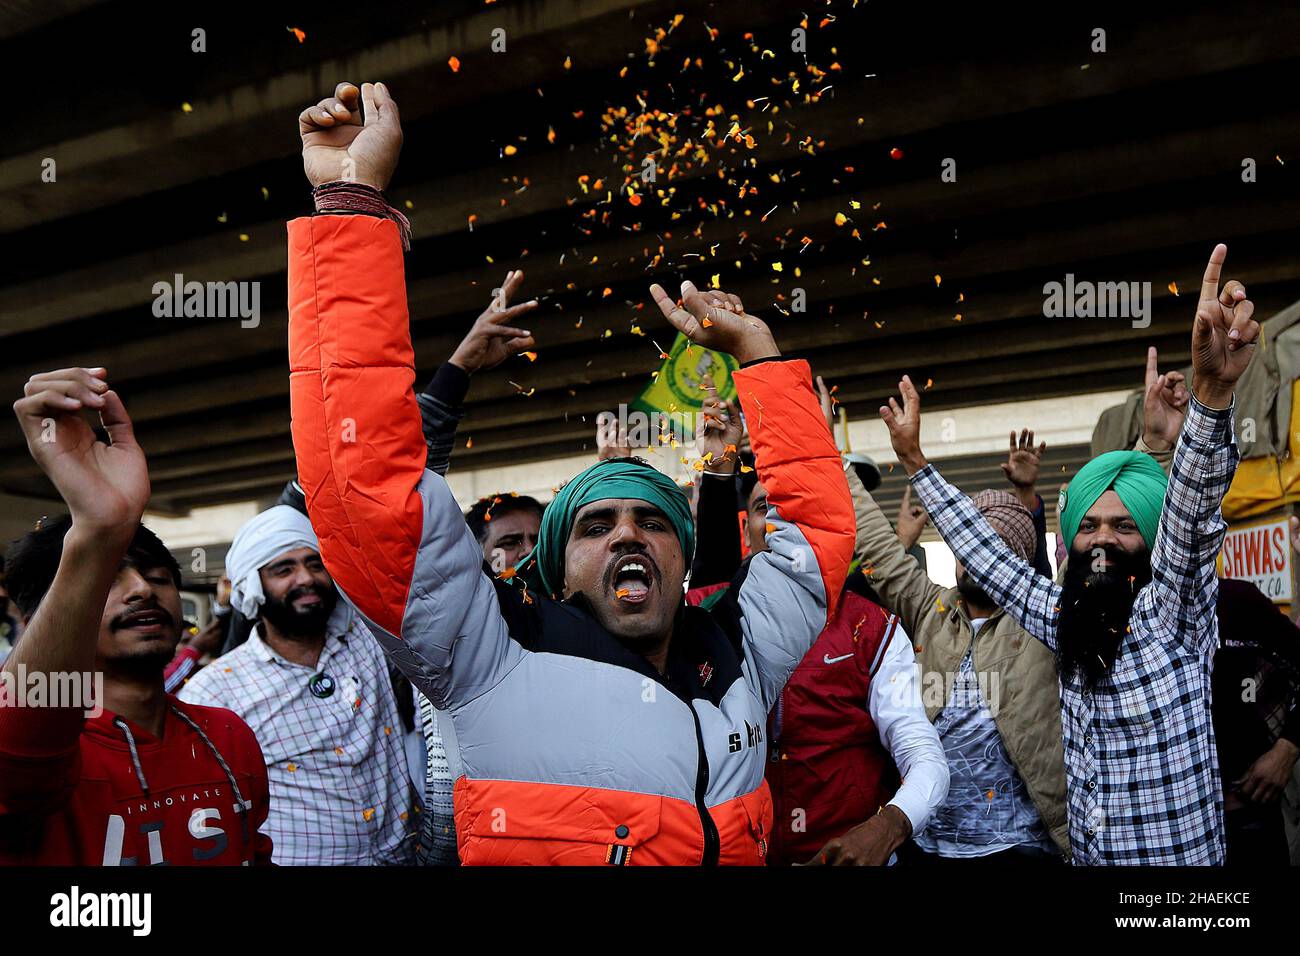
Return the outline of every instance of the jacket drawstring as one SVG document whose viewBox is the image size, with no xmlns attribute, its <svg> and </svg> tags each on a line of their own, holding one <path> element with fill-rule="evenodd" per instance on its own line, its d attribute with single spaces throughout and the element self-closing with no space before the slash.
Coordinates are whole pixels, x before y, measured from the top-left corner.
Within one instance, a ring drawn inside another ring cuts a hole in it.
<svg viewBox="0 0 1300 956">
<path fill-rule="evenodd" d="M 171 711 L 195 731 L 217 762 L 226 776 L 235 796 L 243 832 L 245 847 L 248 852 L 245 862 L 251 863 L 254 855 L 253 841 L 249 831 L 249 818 L 252 805 L 245 801 L 237 781 L 224 758 L 200 726 L 187 715 L 173 705 Z"/>
<path fill-rule="evenodd" d="M 136 742 L 128 724 L 122 717 L 117 716 L 112 723 L 122 731 L 127 741 L 135 774 L 145 796 L 149 795 L 149 789 L 139 757 Z"/>
<path fill-rule="evenodd" d="M 249 833 L 249 812 L 252 806 L 245 801 L 237 781 L 224 758 L 199 725 L 176 707 L 172 706 L 170 711 L 189 726 L 200 738 L 223 771 L 235 796 L 243 830 L 245 847 L 248 852 L 245 862 L 252 862 L 253 854 L 253 843 Z M 127 741 L 135 774 L 144 794 L 148 797 L 149 789 L 139 757 L 137 745 L 129 725 L 122 717 L 117 716 L 112 723 L 121 730 Z"/>
</svg>

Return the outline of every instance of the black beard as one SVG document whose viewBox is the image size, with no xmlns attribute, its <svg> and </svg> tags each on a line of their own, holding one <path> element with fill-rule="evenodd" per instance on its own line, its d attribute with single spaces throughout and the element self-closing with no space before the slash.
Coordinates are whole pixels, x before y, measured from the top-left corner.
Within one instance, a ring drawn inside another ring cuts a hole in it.
<svg viewBox="0 0 1300 956">
<path fill-rule="evenodd" d="M 1093 551 L 1070 551 L 1063 587 L 1057 630 L 1057 668 L 1063 684 L 1078 673 L 1085 689 L 1089 691 L 1113 668 L 1122 641 L 1128 629 L 1136 595 L 1151 579 L 1150 554 L 1146 549 L 1134 554 L 1108 547 L 1105 551 L 1108 569 L 1099 573 L 1092 570 Z"/>
<path fill-rule="evenodd" d="M 322 633 L 337 602 L 337 591 L 314 586 L 294 588 L 281 599 L 267 595 L 260 610 L 260 615 L 286 637 L 315 637 Z M 291 603 L 310 592 L 320 596 L 321 604 L 297 611 Z"/>
<path fill-rule="evenodd" d="M 983 589 L 966 573 L 957 582 L 957 589 L 963 599 L 970 605 L 985 609 L 994 607 L 995 603 Z"/>
</svg>

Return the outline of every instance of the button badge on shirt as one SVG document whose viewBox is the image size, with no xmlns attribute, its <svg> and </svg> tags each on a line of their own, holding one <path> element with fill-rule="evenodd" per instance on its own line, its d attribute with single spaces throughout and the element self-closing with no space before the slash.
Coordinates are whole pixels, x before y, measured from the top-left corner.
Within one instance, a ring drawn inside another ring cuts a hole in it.
<svg viewBox="0 0 1300 956">
<path fill-rule="evenodd" d="M 312 676 L 308 682 L 308 687 L 313 696 L 322 699 L 328 698 L 334 694 L 336 689 L 336 683 L 330 675 L 323 671 Z"/>
</svg>

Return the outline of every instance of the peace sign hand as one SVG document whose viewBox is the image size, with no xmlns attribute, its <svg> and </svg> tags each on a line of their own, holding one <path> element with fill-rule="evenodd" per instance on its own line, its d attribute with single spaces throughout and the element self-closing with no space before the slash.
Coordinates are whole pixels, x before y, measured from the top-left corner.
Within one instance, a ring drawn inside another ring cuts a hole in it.
<svg viewBox="0 0 1300 956">
<path fill-rule="evenodd" d="M 510 324 L 537 307 L 538 301 L 534 299 L 512 306 L 508 303 L 522 282 L 524 274 L 521 269 L 508 272 L 502 287 L 489 305 L 479 317 L 453 354 L 450 361 L 468 373 L 492 369 L 508 358 L 533 348 L 535 344 L 531 331 Z"/>
</svg>

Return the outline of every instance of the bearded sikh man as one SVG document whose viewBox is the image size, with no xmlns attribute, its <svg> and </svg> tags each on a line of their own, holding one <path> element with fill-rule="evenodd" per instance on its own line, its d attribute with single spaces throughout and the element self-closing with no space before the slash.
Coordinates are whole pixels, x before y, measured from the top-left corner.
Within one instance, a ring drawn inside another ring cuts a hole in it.
<svg viewBox="0 0 1300 956">
<path fill-rule="evenodd" d="M 1211 714 L 1211 669 L 1218 642 L 1216 560 L 1226 528 L 1219 508 L 1239 461 L 1232 426 L 1233 387 L 1252 359 L 1259 328 L 1241 282 L 1218 283 L 1227 247 L 1215 246 L 1206 269 L 1192 334 L 1193 379 L 1189 406 L 1167 484 L 1159 466 L 1142 452 L 1112 452 L 1091 461 L 1071 481 L 1061 504 L 1061 531 L 1070 548 L 1069 571 L 1063 587 L 1045 579 L 1010 551 L 973 506 L 927 462 L 919 446 L 920 398 L 907 376 L 900 384 L 903 400 L 881 408 L 896 453 L 940 533 L 977 584 L 1058 656 L 1070 837 L 1075 864 L 1218 865 L 1224 862 L 1223 802 Z"/>
<path fill-rule="evenodd" d="M 396 693 L 410 694 L 409 683 L 394 687 L 384 655 L 350 606 L 342 602 L 320 559 L 318 541 L 306 516 L 291 506 L 277 505 L 248 520 L 236 535 L 225 560 L 232 584 L 231 603 L 256 624 L 248 640 L 190 679 L 178 695 L 188 703 L 227 706 L 251 726 L 265 755 L 272 801 L 266 827 L 275 844 L 275 863 L 293 865 L 399 865 L 413 863 L 417 843 L 411 784 Z"/>
<path fill-rule="evenodd" d="M 842 585 L 855 541 L 852 506 L 834 442 L 824 426 L 807 363 L 782 360 L 766 324 L 733 308 L 728 299 L 684 283 L 680 307 L 657 285 L 650 290 L 666 319 L 699 346 L 731 352 L 743 367 L 734 376 L 771 506 L 770 552 L 755 558 L 744 581 L 712 612 L 685 606 L 683 584 L 695 544 L 688 500 L 675 482 L 640 459 L 611 457 L 570 479 L 543 515 L 536 547 L 508 580 L 495 580 L 444 479 L 427 468 L 415 398 L 400 232 L 382 195 L 396 163 L 401 137 L 396 104 L 383 84 L 345 85 L 300 115 L 305 170 L 316 191 L 317 215 L 289 223 L 291 398 L 298 469 L 327 569 L 397 664 L 438 708 L 449 711 L 459 743 L 454 794 L 458 852 L 465 864 L 763 864 L 773 809 L 764 779 L 766 715 L 784 683 L 824 625 Z M 330 207 L 345 192 L 351 215 L 334 214 Z"/>
</svg>

